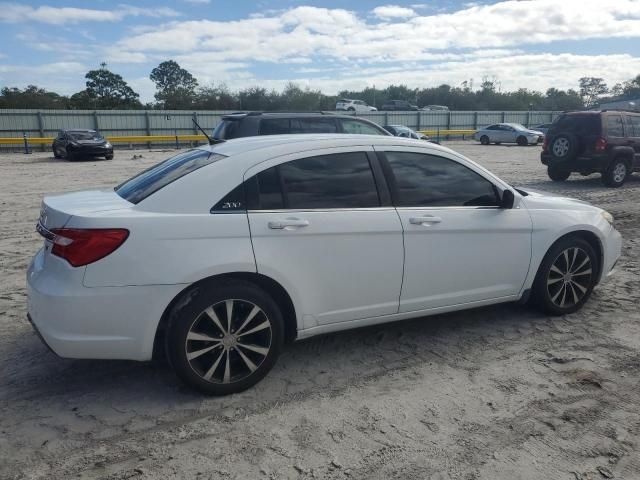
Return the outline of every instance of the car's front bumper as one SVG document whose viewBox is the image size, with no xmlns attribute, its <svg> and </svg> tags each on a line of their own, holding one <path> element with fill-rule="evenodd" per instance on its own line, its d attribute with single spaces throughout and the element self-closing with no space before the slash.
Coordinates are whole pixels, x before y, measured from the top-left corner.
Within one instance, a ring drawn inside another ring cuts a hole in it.
<svg viewBox="0 0 640 480">
<path fill-rule="evenodd" d="M 611 227 L 610 231 L 607 234 L 603 243 L 603 266 L 600 278 L 600 283 L 602 283 L 609 279 L 615 272 L 615 267 L 620 257 L 622 248 L 622 236 L 615 228 Z"/>
<path fill-rule="evenodd" d="M 28 316 L 38 334 L 52 351 L 61 357 L 74 358 L 148 360 L 152 357 L 154 338 L 158 323 L 167 305 L 186 286 L 182 285 L 162 285 L 89 288 L 82 285 L 85 267 L 73 268 L 64 260 L 47 253 L 42 248 L 34 258 L 27 272 L 27 288 Z"/>
</svg>

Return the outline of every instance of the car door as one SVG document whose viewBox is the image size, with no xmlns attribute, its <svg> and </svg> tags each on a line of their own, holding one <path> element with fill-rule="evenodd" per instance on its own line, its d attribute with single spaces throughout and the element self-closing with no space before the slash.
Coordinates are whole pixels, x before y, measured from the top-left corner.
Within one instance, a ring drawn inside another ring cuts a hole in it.
<svg viewBox="0 0 640 480">
<path fill-rule="evenodd" d="M 490 142 L 500 142 L 500 130 L 499 125 L 491 125 L 487 127 L 486 127 L 482 133 L 483 134 L 488 136 Z"/>
<path fill-rule="evenodd" d="M 626 118 L 627 122 L 628 140 L 629 144 L 633 147 L 634 151 L 634 168 L 640 168 L 640 115 L 627 114 Z"/>
<path fill-rule="evenodd" d="M 522 288 L 530 265 L 532 223 L 526 208 L 503 209 L 499 207 L 501 191 L 505 186 L 492 179 L 475 166 L 453 155 L 442 152 L 437 154 L 425 153 L 421 148 L 388 147 L 380 150 L 381 160 L 404 231 L 405 258 L 403 283 L 400 301 L 400 312 L 409 312 L 518 296 Z"/>
<path fill-rule="evenodd" d="M 305 328 L 397 313 L 401 285 L 404 254 L 401 223 L 385 189 L 383 176 L 372 155 L 372 146 L 326 150 L 286 156 L 263 163 L 247 171 L 245 176 L 250 196 L 248 214 L 257 271 L 278 281 L 292 294 Z"/>
</svg>

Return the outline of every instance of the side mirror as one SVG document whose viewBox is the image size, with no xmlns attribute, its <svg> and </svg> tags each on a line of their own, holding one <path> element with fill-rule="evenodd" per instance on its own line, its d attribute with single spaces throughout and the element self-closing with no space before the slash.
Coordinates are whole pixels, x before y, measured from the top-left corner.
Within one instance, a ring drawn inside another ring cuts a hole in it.
<svg viewBox="0 0 640 480">
<path fill-rule="evenodd" d="M 512 209 L 514 205 L 515 197 L 513 191 L 509 189 L 507 189 L 503 191 L 501 201 L 501 208 L 506 209 Z"/>
</svg>

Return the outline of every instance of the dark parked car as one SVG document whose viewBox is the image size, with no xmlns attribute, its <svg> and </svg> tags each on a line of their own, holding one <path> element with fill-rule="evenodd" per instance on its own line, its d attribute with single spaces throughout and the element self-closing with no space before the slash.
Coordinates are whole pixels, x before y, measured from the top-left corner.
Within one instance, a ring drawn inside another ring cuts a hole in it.
<svg viewBox="0 0 640 480">
<path fill-rule="evenodd" d="M 53 153 L 55 158 L 65 158 L 69 160 L 73 160 L 86 157 L 103 157 L 110 161 L 113 157 L 113 146 L 99 133 L 94 130 L 82 129 L 75 129 L 71 130 L 60 130 L 53 142 L 52 147 Z"/>
<path fill-rule="evenodd" d="M 609 187 L 620 187 L 631 172 L 640 170 L 640 113 L 602 110 L 602 111 L 570 112 L 561 115 L 552 125 L 545 137 L 541 159 L 542 163 L 548 167 L 548 176 L 555 181 L 565 181 L 574 171 L 585 175 L 601 172 L 603 183 Z"/>
<path fill-rule="evenodd" d="M 543 123 L 545 124 L 541 124 L 531 127 L 532 130 L 535 130 L 541 132 L 545 135 L 546 135 L 548 131 L 552 124 L 553 123 Z"/>
<path fill-rule="evenodd" d="M 418 106 L 410 104 L 408 101 L 400 100 L 392 100 L 385 102 L 382 106 L 380 110 L 385 111 L 418 111 Z"/>
<path fill-rule="evenodd" d="M 340 115 L 320 113 L 275 113 L 252 112 L 224 115 L 212 134 L 214 139 L 228 139 L 251 136 L 283 134 L 324 133 L 365 134 L 382 135 L 390 135 L 387 131 L 378 125 L 367 120 L 349 115 Z"/>
</svg>

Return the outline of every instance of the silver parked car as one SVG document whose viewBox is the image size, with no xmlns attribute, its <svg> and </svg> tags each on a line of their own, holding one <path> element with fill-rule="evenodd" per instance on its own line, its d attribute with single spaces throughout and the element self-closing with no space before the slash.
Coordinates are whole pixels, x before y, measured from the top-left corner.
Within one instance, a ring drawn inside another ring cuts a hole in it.
<svg viewBox="0 0 640 480">
<path fill-rule="evenodd" d="M 481 129 L 476 132 L 473 137 L 476 140 L 480 141 L 481 144 L 486 145 L 493 143 L 498 145 L 502 143 L 516 143 L 521 146 L 525 146 L 542 142 L 544 135 L 541 131 L 529 129 L 520 124 L 512 123 L 498 123 Z"/>
</svg>

